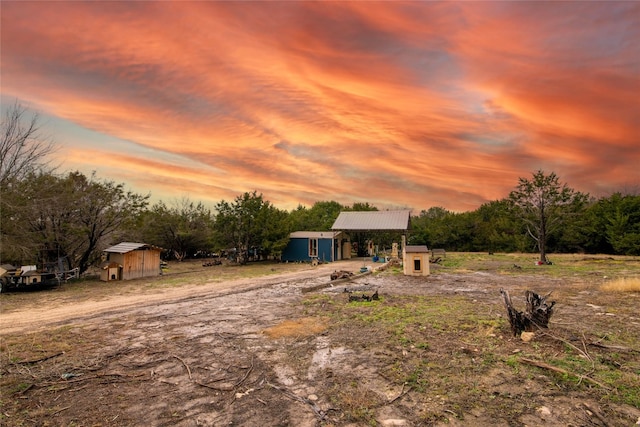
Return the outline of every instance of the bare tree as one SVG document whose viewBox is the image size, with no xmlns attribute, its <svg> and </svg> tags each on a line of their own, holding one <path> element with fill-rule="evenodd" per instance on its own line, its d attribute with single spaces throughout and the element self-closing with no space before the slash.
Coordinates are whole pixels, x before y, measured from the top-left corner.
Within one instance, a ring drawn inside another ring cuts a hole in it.
<svg viewBox="0 0 640 427">
<path fill-rule="evenodd" d="M 1 124 L 0 147 L 0 188 L 5 188 L 9 183 L 23 178 L 33 172 L 47 168 L 49 164 L 48 156 L 54 152 L 56 144 L 48 137 L 44 136 L 41 132 L 40 118 L 36 112 L 29 116 L 26 109 L 16 101 L 6 112 Z"/>
</svg>

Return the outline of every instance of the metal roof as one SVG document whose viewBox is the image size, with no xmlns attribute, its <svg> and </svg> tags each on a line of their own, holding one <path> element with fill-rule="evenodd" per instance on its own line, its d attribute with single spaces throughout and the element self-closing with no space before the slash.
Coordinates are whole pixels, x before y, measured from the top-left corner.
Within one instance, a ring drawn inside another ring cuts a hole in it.
<svg viewBox="0 0 640 427">
<path fill-rule="evenodd" d="M 127 242 L 123 242 L 108 248 L 104 250 L 104 252 L 117 253 L 124 254 L 138 249 L 147 248 L 151 248 L 161 250 L 161 248 L 151 245 L 143 243 Z"/>
<path fill-rule="evenodd" d="M 425 244 L 424 246 L 418 245 L 406 245 L 405 248 L 405 252 L 410 253 L 426 253 L 430 252 Z"/>
<path fill-rule="evenodd" d="M 334 230 L 359 231 L 369 231 L 373 230 L 388 231 L 406 231 L 409 227 L 410 210 L 396 210 L 392 211 L 357 211 L 341 212 L 331 228 Z"/>
<path fill-rule="evenodd" d="M 290 233 L 290 238 L 317 238 L 315 239 L 322 238 L 326 239 L 329 238 L 334 238 L 339 236 L 340 232 L 332 231 L 324 231 L 320 232 L 316 231 L 299 231 Z"/>
</svg>

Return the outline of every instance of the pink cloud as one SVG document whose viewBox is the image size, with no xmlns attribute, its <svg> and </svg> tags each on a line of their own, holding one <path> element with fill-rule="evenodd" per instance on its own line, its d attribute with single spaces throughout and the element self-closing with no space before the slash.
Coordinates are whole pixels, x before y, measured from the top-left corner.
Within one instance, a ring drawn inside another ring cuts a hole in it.
<svg viewBox="0 0 640 427">
<path fill-rule="evenodd" d="M 74 161 L 101 164 L 114 177 L 163 194 L 187 192 L 216 200 L 258 188 L 271 202 L 292 208 L 319 200 L 364 201 L 387 206 L 414 206 L 417 210 L 439 205 L 462 211 L 507 195 L 521 177 L 539 169 L 553 170 L 583 191 L 598 191 L 638 180 L 640 110 L 638 72 L 639 6 L 632 3 L 597 4 L 545 3 L 321 3 L 143 2 L 51 3 L 11 2 L 2 5 L 2 96 L 21 99 L 49 114 L 130 144 L 131 154 L 96 146 L 90 139 Z"/>
</svg>

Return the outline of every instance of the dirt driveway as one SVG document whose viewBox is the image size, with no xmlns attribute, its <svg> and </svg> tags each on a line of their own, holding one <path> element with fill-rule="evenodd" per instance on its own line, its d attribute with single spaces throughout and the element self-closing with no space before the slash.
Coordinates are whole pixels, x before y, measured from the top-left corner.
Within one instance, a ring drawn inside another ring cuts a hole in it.
<svg viewBox="0 0 640 427">
<path fill-rule="evenodd" d="M 278 284 L 291 284 L 304 283 L 308 285 L 327 282 L 331 273 L 337 269 L 356 272 L 364 265 L 362 259 L 329 264 L 324 264 L 296 271 L 264 276 L 206 283 L 198 286 L 184 286 L 159 290 L 143 291 L 136 294 L 113 294 L 96 299 L 78 300 L 63 294 L 50 293 L 44 303 L 40 298 L 37 303 L 23 306 L 18 310 L 10 312 L 0 309 L 0 319 L 3 326 L 0 334 L 37 331 L 61 323 L 71 323 L 75 321 L 86 321 L 93 317 L 101 317 L 111 312 L 119 312 L 148 305 L 155 306 L 164 303 L 175 303 L 193 298 L 202 299 L 214 298 L 231 294 L 243 293 Z M 373 263 L 373 268 L 380 267 Z"/>
<path fill-rule="evenodd" d="M 633 395 L 640 389 L 625 385 L 640 377 L 639 327 L 637 294 L 614 300 L 598 292 L 593 283 L 523 274 L 514 276 L 495 271 L 471 272 L 437 271 L 429 277 L 406 277 L 390 269 L 329 286 L 329 274 L 336 269 L 358 272 L 362 260 L 271 276 L 172 289 L 132 296 L 108 296 L 101 300 L 62 305 L 62 300 L 38 308 L 2 313 L 2 425 L 79 426 L 419 426 L 514 426 L 537 425 L 562 426 L 630 426 L 640 421 L 640 407 Z M 515 300 L 533 284 L 539 293 L 554 291 L 560 301 L 549 335 L 540 334 L 529 344 L 511 336 L 498 290 L 508 288 Z M 588 369 L 609 369 L 625 386 L 615 389 Z M 349 302 L 349 296 L 371 296 L 377 290 L 380 300 Z M 562 371 L 553 371 L 541 365 L 561 357 Z M 586 362 L 588 366 L 578 379 L 571 376 Z M 536 368 L 525 360 L 541 362 Z"/>
</svg>

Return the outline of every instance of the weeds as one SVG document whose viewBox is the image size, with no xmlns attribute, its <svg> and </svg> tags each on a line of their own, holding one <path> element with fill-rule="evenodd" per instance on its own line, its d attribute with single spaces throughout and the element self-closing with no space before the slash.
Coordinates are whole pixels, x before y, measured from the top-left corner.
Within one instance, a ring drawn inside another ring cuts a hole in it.
<svg viewBox="0 0 640 427">
<path fill-rule="evenodd" d="M 627 278 L 623 277 L 618 279 L 612 280 L 604 283 L 600 288 L 602 290 L 606 292 L 640 292 L 640 277 L 631 277 Z"/>
<path fill-rule="evenodd" d="M 366 425 L 374 426 L 378 425 L 375 416 L 375 409 L 383 403 L 379 396 L 356 381 L 352 381 L 347 388 L 337 387 L 331 390 L 331 399 L 332 403 L 340 408 L 347 421 L 359 423 Z"/>
<path fill-rule="evenodd" d="M 67 416 L 65 425 L 71 425 L 71 410 L 60 412 L 76 401 L 62 402 L 67 392 L 72 400 L 81 395 L 74 388 L 90 391 L 79 383 L 60 383 L 60 374 L 80 367 L 91 372 L 104 365 L 103 373 L 123 375 L 109 379 L 93 376 L 94 397 L 115 389 L 119 394 L 104 394 L 113 402 L 139 396 L 133 385 L 129 395 L 119 388 L 138 381 L 135 368 L 144 368 L 145 384 L 160 396 L 179 389 L 170 372 L 184 372 L 162 356 L 178 349 L 198 349 L 185 358 L 196 378 L 209 378 L 184 395 L 192 401 L 198 400 L 197 390 L 206 394 L 206 403 L 217 400 L 210 390 L 233 371 L 244 351 L 256 352 L 256 369 L 247 363 L 237 366 L 247 372 L 273 374 L 267 364 L 295 385 L 308 384 L 312 355 L 319 349 L 329 349 L 323 369 L 313 373 L 313 394 L 320 398 L 316 404 L 305 400 L 306 407 L 330 408 L 333 425 L 381 425 L 380 414 L 399 413 L 409 421 L 428 425 L 452 423 L 464 419 L 466 425 L 492 425 L 493 420 L 505 425 L 522 425 L 524 415 L 535 414 L 538 407 L 557 397 L 558 413 L 570 406 L 559 400 L 599 402 L 606 408 L 606 416 L 617 415 L 610 402 L 640 407 L 640 370 L 637 295 L 605 291 L 600 287 L 603 277 L 635 277 L 635 260 L 620 262 L 610 257 L 552 256 L 552 266 L 535 266 L 533 254 L 466 254 L 448 253 L 442 264 L 433 269 L 433 273 L 492 270 L 516 286 L 543 283 L 551 288 L 559 306 L 558 318 L 545 333 L 537 332 L 533 341 L 526 343 L 511 335 L 498 292 L 479 293 L 455 294 L 446 288 L 419 295 L 392 291 L 382 292 L 380 301 L 348 303 L 346 295 L 334 291 L 302 294 L 285 317 L 271 316 L 268 325 L 260 325 L 261 334 L 239 334 L 215 331 L 199 336 L 200 324 L 188 333 L 180 322 L 162 333 L 162 341 L 139 349 L 139 353 L 126 356 L 115 348 L 113 356 L 98 352 L 100 336 L 90 329 L 74 328 L 49 329 L 44 333 L 8 336 L 0 344 L 0 360 L 5 372 L 0 379 L 4 408 L 0 413 L 0 424 L 9 420 L 3 413 L 11 414 L 11 422 Z M 27 406 L 27 399 L 12 399 L 16 395 L 52 399 L 49 411 Z M 188 416 L 177 408 L 169 407 L 163 416 L 168 426 Z M 133 328 L 137 318 L 114 318 L 111 330 Z M 238 352 L 222 363 L 223 353 L 214 351 L 221 341 Z M 161 278 L 157 286 L 181 286 L 177 276 Z M 216 402 L 231 401 L 238 408 L 250 400 L 233 400 L 233 390 Z M 254 400 L 267 407 L 269 397 L 256 387 Z M 208 281 L 231 273 L 232 269 L 212 269 Z M 58 352 L 66 355 L 33 364 L 26 363 Z M 395 267 L 375 274 L 397 276 L 402 271 Z M 127 292 L 136 292 L 142 283 L 126 285 Z M 183 277 L 193 285 L 198 279 L 186 272 Z M 156 329 L 138 329 L 138 333 L 156 333 Z M 610 425 L 626 425 L 619 416 Z M 88 357 L 95 351 L 100 364 Z M 484 414 L 479 423 L 474 418 L 475 414 Z M 257 368 L 261 350 L 263 365 Z M 18 415 L 26 407 L 31 413 Z M 111 289 L 105 285 L 97 294 Z M 471 273 L 463 279 L 473 281 Z M 259 349 L 267 341 L 269 348 Z M 110 421 L 119 414 L 110 413 Z M 268 337 L 283 338 L 275 342 Z"/>
<path fill-rule="evenodd" d="M 639 407 L 640 385 L 639 364 L 635 359 L 635 350 L 626 353 L 612 352 L 605 348 L 587 347 L 587 342 L 596 342 L 602 340 L 587 331 L 577 330 L 572 331 L 562 330 L 570 338 L 563 338 L 537 334 L 534 341 L 527 344 L 509 340 L 508 324 L 502 315 L 496 315 L 501 309 L 478 310 L 477 302 L 463 295 L 432 296 L 414 295 L 383 295 L 383 301 L 341 304 L 342 296 L 323 295 L 305 298 L 304 307 L 311 313 L 322 313 L 330 319 L 332 334 L 343 335 L 338 331 L 351 330 L 375 331 L 375 342 L 371 342 L 371 333 L 365 333 L 363 338 L 349 334 L 349 341 L 345 345 L 364 347 L 372 352 L 381 343 L 392 352 L 376 363 L 387 366 L 380 371 L 397 386 L 405 384 L 415 393 L 430 395 L 441 393 L 448 396 L 450 408 L 456 408 L 455 414 L 464 414 L 466 408 L 488 391 L 482 382 L 471 388 L 466 387 L 465 378 L 480 378 L 504 363 L 511 371 L 510 376 L 536 382 L 531 373 L 540 367 L 524 366 L 522 360 L 542 360 L 557 368 L 557 372 L 547 370 L 547 374 L 562 389 L 581 390 L 586 388 L 611 401 Z M 625 304 L 616 304 L 616 316 L 602 316 L 590 319 L 590 328 L 616 347 L 623 343 L 632 349 L 638 346 L 638 333 L 631 328 L 621 328 L 619 316 L 632 316 L 636 314 Z M 592 281 L 588 266 L 555 265 L 551 266 L 537 266 L 531 265 L 522 269 L 537 274 L 544 269 L 547 275 L 553 267 L 557 270 L 549 276 L 568 274 L 578 282 L 581 277 Z M 451 269 L 463 270 L 471 263 L 486 262 L 488 256 L 449 254 L 440 271 Z M 563 300 L 588 287 L 577 282 L 553 291 Z M 492 262 L 512 263 L 521 262 L 522 258 L 504 255 L 494 258 Z M 488 393 L 498 409 L 510 397 Z M 593 266 L 598 260 L 585 259 L 576 262 Z M 363 422 L 366 416 L 361 413 L 352 417 Z M 622 267 L 615 264 L 607 264 L 608 268 L 617 269 Z M 526 346 L 524 352 L 513 346 Z"/>
</svg>

